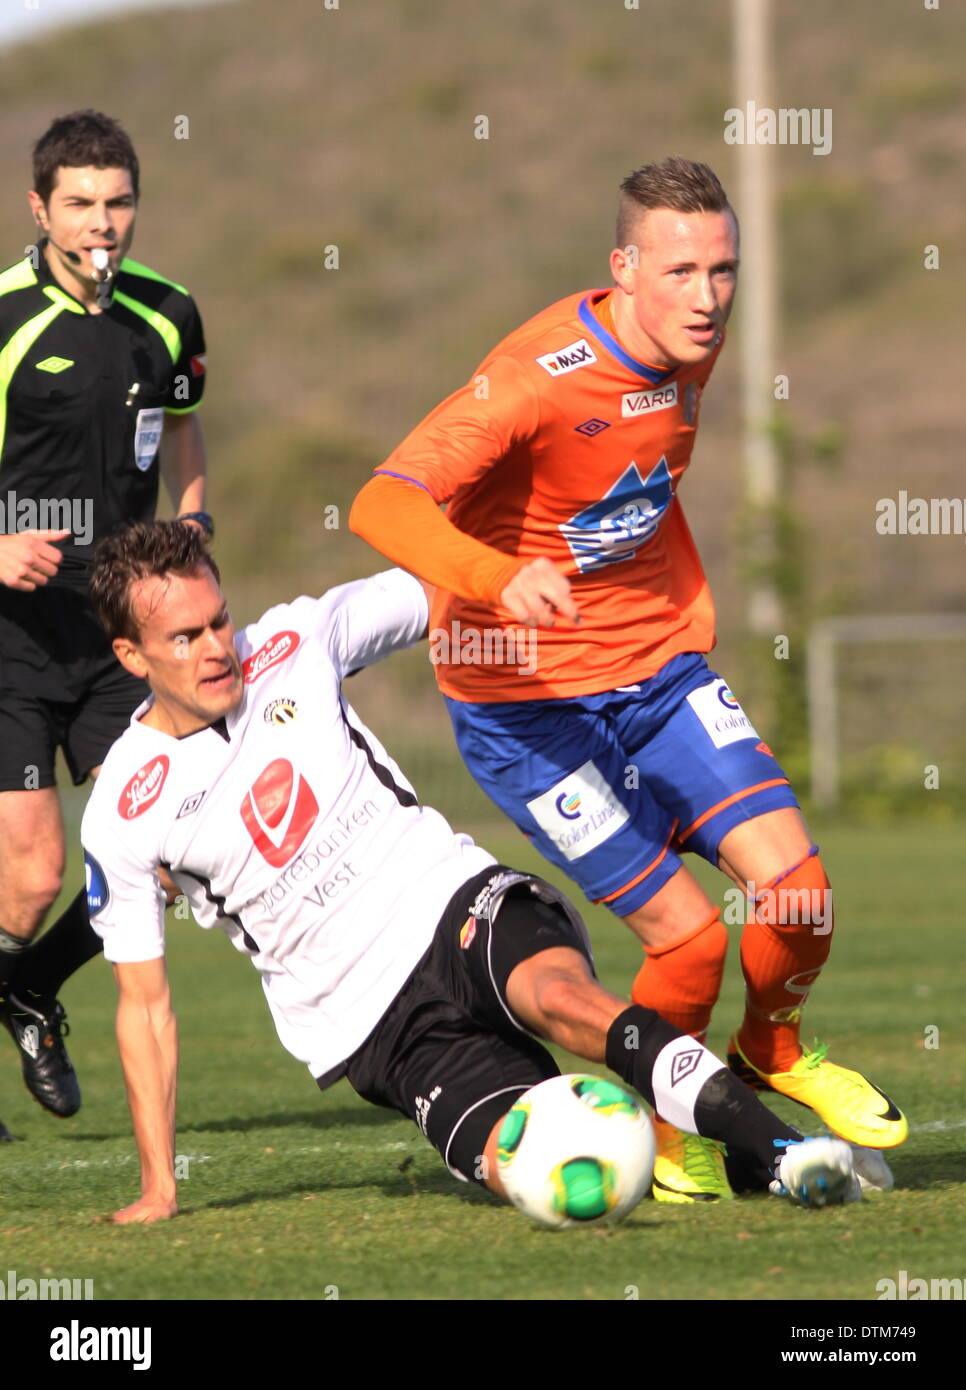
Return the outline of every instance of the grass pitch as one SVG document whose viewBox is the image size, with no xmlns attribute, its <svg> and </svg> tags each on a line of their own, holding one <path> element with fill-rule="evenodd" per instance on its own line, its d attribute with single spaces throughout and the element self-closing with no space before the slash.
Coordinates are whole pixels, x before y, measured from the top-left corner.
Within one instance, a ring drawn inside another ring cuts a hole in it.
<svg viewBox="0 0 966 1390">
<path fill-rule="evenodd" d="M 39 1109 L 22 1088 L 8 1043 L 0 1116 L 24 1142 L 0 1146 L 0 1270 L 31 1278 L 92 1278 L 96 1299 L 744 1299 L 873 1300 L 880 1278 L 962 1276 L 964 1089 L 966 1057 L 954 971 L 960 891 L 950 867 L 961 861 L 962 826 L 924 830 L 829 830 L 820 838 L 838 898 L 833 958 L 807 1009 L 807 1031 L 832 1042 L 832 1057 L 866 1071 L 907 1110 L 913 1134 L 892 1160 L 899 1190 L 844 1209 L 811 1213 L 770 1197 L 744 1198 L 721 1207 L 677 1208 L 644 1201 L 618 1229 L 546 1233 L 483 1193 L 452 1180 L 418 1131 L 399 1116 L 364 1104 L 343 1082 L 323 1096 L 277 1042 L 255 973 L 221 935 L 169 917 L 169 963 L 182 1040 L 178 1141 L 181 1215 L 155 1227 L 114 1227 L 105 1217 L 137 1196 L 137 1166 L 113 1035 L 113 981 L 102 960 L 89 965 L 64 988 L 85 1104 L 75 1119 L 59 1122 Z M 603 910 L 588 911 L 602 981 L 625 993 L 640 960 L 626 928 Z M 743 997 L 735 942 L 709 1043 L 722 1054 Z M 521 866 L 545 867 L 518 838 L 499 827 L 479 837 L 493 853 Z M 808 1112 L 779 1101 L 786 1118 L 804 1126 Z M 563 1069 L 589 1069 L 562 1054 Z"/>
</svg>

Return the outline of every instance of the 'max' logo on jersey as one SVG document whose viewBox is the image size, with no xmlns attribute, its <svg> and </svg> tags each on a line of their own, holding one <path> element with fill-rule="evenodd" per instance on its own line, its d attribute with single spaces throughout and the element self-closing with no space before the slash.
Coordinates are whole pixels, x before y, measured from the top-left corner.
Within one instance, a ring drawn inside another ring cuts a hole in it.
<svg viewBox="0 0 966 1390">
<path fill-rule="evenodd" d="M 604 497 L 584 509 L 559 527 L 581 572 L 630 559 L 654 534 L 673 497 L 673 484 L 666 457 L 662 457 L 646 478 L 642 478 L 636 462 L 632 462 Z"/>
<path fill-rule="evenodd" d="M 169 767 L 169 759 L 167 755 L 160 755 L 137 771 L 126 785 L 119 798 L 117 808 L 123 819 L 131 820 L 145 812 L 159 798 Z"/>
<path fill-rule="evenodd" d="M 643 414 L 667 409 L 676 405 L 678 400 L 678 383 L 674 382 L 666 386 L 624 394 L 621 398 L 621 413 L 624 418 L 635 417 Z"/>
<path fill-rule="evenodd" d="M 283 661 L 296 650 L 300 643 L 299 633 L 292 631 L 283 631 L 270 638 L 241 664 L 244 682 L 250 684 L 259 678 L 267 670 Z"/>
<path fill-rule="evenodd" d="M 295 770 L 288 760 L 279 758 L 269 764 L 259 776 L 241 803 L 240 812 L 243 821 L 256 847 L 265 860 L 274 867 L 284 866 L 300 847 L 318 817 L 319 807 L 313 791 L 303 776 Z"/>
<path fill-rule="evenodd" d="M 585 339 L 580 339 L 557 351 L 545 354 L 534 360 L 552 376 L 559 376 L 593 363 L 598 360 L 589 342 Z"/>
</svg>

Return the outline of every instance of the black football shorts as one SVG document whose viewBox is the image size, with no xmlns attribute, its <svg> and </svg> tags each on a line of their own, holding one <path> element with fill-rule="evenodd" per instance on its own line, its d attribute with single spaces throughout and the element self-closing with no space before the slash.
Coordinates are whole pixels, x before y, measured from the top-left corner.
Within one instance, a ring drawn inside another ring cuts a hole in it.
<svg viewBox="0 0 966 1390">
<path fill-rule="evenodd" d="M 506 1001 L 506 984 L 516 964 L 547 948 L 564 946 L 580 951 L 593 969 L 587 932 L 573 907 L 548 882 L 495 864 L 469 880 L 456 892 L 442 915 L 431 946 L 369 1038 L 348 1061 L 345 1075 L 363 1099 L 397 1110 L 415 1122 L 438 1151 L 453 1174 L 464 1180 L 483 1182 L 482 1155 L 492 1128 L 525 1090 L 560 1073 L 550 1053 L 516 1021 Z"/>
<path fill-rule="evenodd" d="M 147 684 L 121 668 L 86 599 L 74 592 L 53 590 L 36 595 L 6 590 L 0 610 L 0 792 L 54 786 L 56 748 L 62 748 L 74 785 L 82 784 L 92 768 L 100 765 L 113 742 L 124 732 L 136 707 L 149 695 Z"/>
</svg>

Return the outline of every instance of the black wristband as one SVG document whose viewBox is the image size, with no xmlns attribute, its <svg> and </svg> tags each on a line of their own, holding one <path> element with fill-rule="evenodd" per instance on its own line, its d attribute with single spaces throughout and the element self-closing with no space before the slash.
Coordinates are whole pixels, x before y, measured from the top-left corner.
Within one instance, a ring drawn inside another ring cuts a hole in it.
<svg viewBox="0 0 966 1390">
<path fill-rule="evenodd" d="M 194 511 L 187 513 L 181 514 L 175 519 L 179 521 L 193 521 L 199 524 L 205 532 L 209 539 L 213 538 L 215 531 L 214 520 L 210 513 L 203 511 Z"/>
</svg>

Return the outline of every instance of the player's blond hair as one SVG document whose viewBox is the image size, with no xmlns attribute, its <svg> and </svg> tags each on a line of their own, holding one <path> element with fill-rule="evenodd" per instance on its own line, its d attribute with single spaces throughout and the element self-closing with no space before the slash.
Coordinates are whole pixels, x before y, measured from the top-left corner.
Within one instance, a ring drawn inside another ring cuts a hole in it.
<svg viewBox="0 0 966 1390">
<path fill-rule="evenodd" d="M 709 166 L 673 155 L 658 163 L 644 165 L 623 179 L 617 221 L 616 245 L 622 248 L 630 243 L 640 213 L 659 208 L 666 208 L 685 213 L 716 212 L 727 211 L 734 215 L 725 191 L 718 178 Z"/>
</svg>

